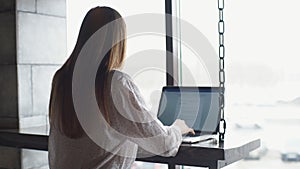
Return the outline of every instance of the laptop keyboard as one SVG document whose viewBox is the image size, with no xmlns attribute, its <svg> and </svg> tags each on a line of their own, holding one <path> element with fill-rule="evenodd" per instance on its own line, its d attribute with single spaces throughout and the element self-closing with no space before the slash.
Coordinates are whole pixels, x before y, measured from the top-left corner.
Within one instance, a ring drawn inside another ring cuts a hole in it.
<svg viewBox="0 0 300 169">
<path fill-rule="evenodd" d="M 200 133 L 194 133 L 196 134 L 189 133 L 184 136 L 191 137 L 196 137 L 200 136 Z"/>
</svg>

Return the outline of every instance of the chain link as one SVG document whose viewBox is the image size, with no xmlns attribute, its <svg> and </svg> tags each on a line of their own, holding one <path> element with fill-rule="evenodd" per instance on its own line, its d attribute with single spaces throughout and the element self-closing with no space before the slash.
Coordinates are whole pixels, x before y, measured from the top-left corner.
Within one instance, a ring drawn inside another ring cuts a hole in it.
<svg viewBox="0 0 300 169">
<path fill-rule="evenodd" d="M 219 95 L 219 108 L 220 118 L 219 131 L 220 141 L 223 142 L 224 140 L 224 136 L 226 128 L 226 123 L 224 118 L 225 100 L 224 93 L 225 95 L 225 51 L 224 40 L 225 24 L 223 15 L 224 5 L 224 0 L 218 0 L 219 18 L 218 26 L 219 40 L 219 88 L 220 86 Z"/>
</svg>

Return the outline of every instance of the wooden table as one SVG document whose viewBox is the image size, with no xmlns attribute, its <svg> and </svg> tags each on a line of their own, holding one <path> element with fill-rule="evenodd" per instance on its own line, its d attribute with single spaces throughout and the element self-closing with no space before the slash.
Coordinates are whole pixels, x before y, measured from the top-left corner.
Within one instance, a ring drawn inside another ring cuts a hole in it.
<svg viewBox="0 0 300 169">
<path fill-rule="evenodd" d="M 160 163 L 168 164 L 169 169 L 175 169 L 177 165 L 182 165 L 203 167 L 207 167 L 210 169 L 218 169 L 240 160 L 248 156 L 249 152 L 257 149 L 260 145 L 260 139 L 252 138 L 240 138 L 233 135 L 228 134 L 225 138 L 225 142 L 221 144 L 222 143 L 214 144 L 205 142 L 194 144 L 182 144 L 176 156 L 174 157 L 165 157 L 157 156 L 145 158 L 137 158 L 137 161 Z M 40 128 L 36 130 L 35 129 L 21 130 L 0 130 L 0 145 L 18 148 L 23 148 L 48 151 L 48 134 L 47 128 L 44 130 Z"/>
</svg>

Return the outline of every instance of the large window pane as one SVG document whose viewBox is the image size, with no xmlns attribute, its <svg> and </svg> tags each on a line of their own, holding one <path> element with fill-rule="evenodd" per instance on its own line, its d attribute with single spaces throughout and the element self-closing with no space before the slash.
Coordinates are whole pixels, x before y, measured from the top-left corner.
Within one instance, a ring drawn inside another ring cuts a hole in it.
<svg viewBox="0 0 300 169">
<path fill-rule="evenodd" d="M 225 36 L 226 58 L 226 118 L 229 125 L 228 132 L 237 134 L 241 137 L 245 137 L 248 135 L 254 135 L 259 136 L 262 140 L 262 147 L 252 155 L 250 160 L 239 162 L 227 168 L 288 168 L 300 168 L 300 162 L 291 163 L 285 161 L 295 159 L 293 152 L 300 153 L 300 137 L 294 133 L 300 129 L 300 90 L 298 90 L 300 83 L 299 55 L 298 48 L 300 36 L 298 32 L 300 28 L 300 23 L 295 21 L 298 20 L 297 8 L 300 4 L 298 0 L 280 0 L 274 1 L 270 0 L 260 1 L 259 0 L 249 1 L 232 0 L 230 1 L 225 1 Z M 217 30 L 218 16 L 217 1 L 201 0 L 191 0 L 189 1 L 179 1 L 181 6 L 180 11 L 181 18 L 191 23 L 205 35 L 218 53 L 218 37 Z M 181 52 L 182 63 L 187 65 L 188 69 L 182 69 L 181 76 L 183 85 L 205 85 L 205 77 L 200 74 L 203 68 L 203 64 L 193 61 L 193 54 L 182 43 L 180 54 Z M 186 70 L 190 70 L 194 76 L 198 78 L 195 83 L 190 83 L 187 79 L 191 77 Z M 218 70 L 218 58 L 216 58 L 216 64 L 214 69 Z M 189 33 L 181 31 L 182 37 Z"/>
<path fill-rule="evenodd" d="M 179 59 L 182 61 L 179 65 L 180 84 L 186 86 L 192 86 L 198 85 L 207 86 L 217 86 L 218 77 L 213 76 L 217 74 L 218 64 L 217 50 L 218 48 L 218 16 L 217 3 L 216 1 L 200 0 L 188 0 L 190 1 L 175 0 L 174 2 L 178 7 L 176 12 L 177 16 L 180 20 L 177 28 L 179 35 L 178 35 L 183 41 L 178 41 Z M 190 28 L 187 24 L 190 24 L 197 29 L 197 31 L 206 37 L 205 42 L 196 35 L 191 35 Z M 214 51 L 214 55 L 208 54 L 204 48 L 204 46 L 201 46 L 202 43 L 211 45 Z M 196 36 L 192 39 L 199 41 L 199 45 L 195 47 L 189 45 L 193 45 L 188 40 L 190 36 Z M 214 64 L 207 64 L 207 59 Z M 198 47 L 200 52 L 195 51 Z M 214 71 L 208 71 L 208 69 L 212 70 Z"/>
</svg>

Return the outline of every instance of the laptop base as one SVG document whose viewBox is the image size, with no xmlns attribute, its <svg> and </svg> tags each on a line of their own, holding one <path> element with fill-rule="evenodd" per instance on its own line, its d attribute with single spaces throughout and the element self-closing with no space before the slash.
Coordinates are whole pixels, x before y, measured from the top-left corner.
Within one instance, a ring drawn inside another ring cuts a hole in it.
<svg viewBox="0 0 300 169">
<path fill-rule="evenodd" d="M 218 142 L 217 135 L 202 135 L 200 136 L 196 136 L 192 137 L 188 136 L 183 136 L 182 144 L 183 143 L 187 143 L 192 144 L 194 143 L 205 142 L 213 144 L 217 144 Z"/>
</svg>

